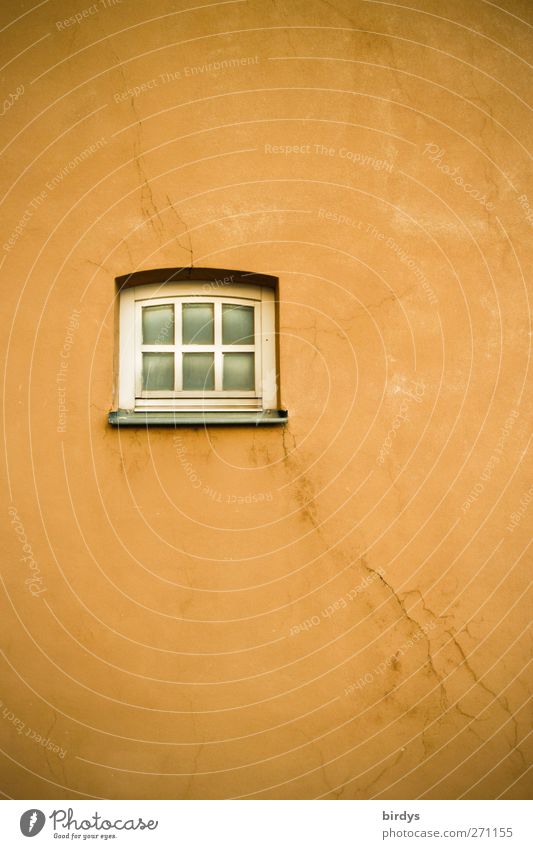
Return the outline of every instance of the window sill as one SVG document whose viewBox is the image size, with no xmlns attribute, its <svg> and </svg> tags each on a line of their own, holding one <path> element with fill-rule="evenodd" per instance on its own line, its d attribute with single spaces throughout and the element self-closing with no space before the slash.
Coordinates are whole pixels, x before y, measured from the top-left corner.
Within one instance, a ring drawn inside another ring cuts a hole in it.
<svg viewBox="0 0 533 849">
<path fill-rule="evenodd" d="M 284 410 L 246 411 L 219 412 L 215 411 L 181 412 L 177 411 L 163 412 L 132 412 L 124 410 L 110 411 L 108 419 L 110 425 L 119 427 L 126 426 L 150 427 L 155 426 L 168 426 L 173 427 L 184 426 L 238 425 L 269 426 L 286 424 L 288 420 L 288 412 Z"/>
</svg>

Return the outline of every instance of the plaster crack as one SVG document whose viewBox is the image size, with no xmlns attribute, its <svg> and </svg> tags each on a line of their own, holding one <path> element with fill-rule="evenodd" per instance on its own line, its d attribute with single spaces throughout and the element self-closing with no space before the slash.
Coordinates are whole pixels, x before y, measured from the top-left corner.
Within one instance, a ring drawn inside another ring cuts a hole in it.
<svg viewBox="0 0 533 849">
<path fill-rule="evenodd" d="M 48 749 L 44 746 L 45 759 L 48 765 L 51 775 L 55 775 L 54 768 L 55 764 L 50 761 L 50 753 Z M 52 722 L 49 729 L 47 730 L 45 739 L 50 740 L 51 738 L 51 734 L 56 724 L 57 720 L 57 714 L 54 710 L 52 718 Z"/>
<path fill-rule="evenodd" d="M 469 662 L 468 658 L 453 632 L 449 629 L 444 632 L 449 635 L 452 640 L 462 659 L 462 662 L 475 683 L 497 702 L 505 713 L 509 716 L 513 730 L 512 751 L 516 750 L 523 762 L 524 756 L 519 747 L 519 734 L 518 723 L 513 714 L 506 699 L 501 695 L 489 688 L 477 674 Z"/>
<path fill-rule="evenodd" d="M 364 557 L 361 557 L 361 562 L 364 568 L 370 573 L 377 576 L 379 581 L 383 584 L 394 599 L 399 607 L 403 617 L 415 628 L 417 632 L 421 630 L 421 626 L 409 613 L 406 607 L 405 602 L 394 589 L 391 584 L 386 581 L 382 574 L 372 569 L 367 563 Z M 446 710 L 449 706 L 447 694 L 442 677 L 437 670 L 434 664 L 431 649 L 431 642 L 426 633 L 427 657 L 425 664 L 437 680 L 439 684 L 441 709 Z M 423 604 L 423 609 L 429 612 L 433 620 L 438 618 L 433 615 Z M 420 596 L 423 602 L 422 596 L 420 592 Z"/>
<path fill-rule="evenodd" d="M 414 283 L 405 288 L 401 293 L 392 292 L 375 303 L 364 304 L 368 310 L 374 310 L 379 309 L 388 303 L 394 303 L 402 300 L 411 292 L 417 288 L 418 283 Z"/>
<path fill-rule="evenodd" d="M 179 214 L 167 193 L 166 198 L 170 208 L 174 213 L 178 222 L 183 229 L 183 232 L 187 235 L 188 241 L 188 247 L 182 244 L 178 236 L 176 236 L 176 240 L 180 248 L 189 253 L 190 255 L 190 267 L 194 268 L 194 259 L 191 234 L 188 227 L 185 222 Z"/>
<path fill-rule="evenodd" d="M 384 775 L 395 767 L 403 756 L 404 752 L 400 751 L 392 763 L 385 766 L 371 782 L 363 788 L 365 795 L 366 796 L 371 788 L 379 782 L 379 781 Z"/>
</svg>

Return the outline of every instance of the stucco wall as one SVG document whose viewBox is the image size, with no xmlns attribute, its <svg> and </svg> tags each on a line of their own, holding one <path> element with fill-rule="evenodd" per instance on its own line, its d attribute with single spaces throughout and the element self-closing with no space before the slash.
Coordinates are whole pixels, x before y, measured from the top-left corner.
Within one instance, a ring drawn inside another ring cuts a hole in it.
<svg viewBox="0 0 533 849">
<path fill-rule="evenodd" d="M 15 798 L 307 798 L 524 797 L 527 759 L 527 551 L 533 490 L 525 456 L 531 423 L 526 380 L 531 339 L 525 278 L 530 262 L 533 190 L 527 179 L 530 4 L 524 0 L 407 3 L 238 0 L 211 4 L 58 1 L 38 4 L 5 2 L 0 11 L 8 46 L 4 71 L 1 276 L 4 303 L 5 541 L 2 605 L 2 791 Z M 286 428 L 113 430 L 106 421 L 113 402 L 115 277 L 140 269 L 192 265 L 276 274 L 280 281 L 280 392 L 290 420 Z"/>
</svg>

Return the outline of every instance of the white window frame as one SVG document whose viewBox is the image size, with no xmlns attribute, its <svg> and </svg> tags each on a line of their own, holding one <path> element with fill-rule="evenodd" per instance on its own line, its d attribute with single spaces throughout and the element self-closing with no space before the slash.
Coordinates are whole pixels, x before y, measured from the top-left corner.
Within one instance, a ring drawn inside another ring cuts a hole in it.
<svg viewBox="0 0 533 849">
<path fill-rule="evenodd" d="M 275 292 L 269 287 L 254 285 L 227 285 L 221 292 L 213 291 L 213 285 L 208 281 L 145 284 L 123 289 L 119 294 L 119 344 L 118 407 L 126 411 L 221 411 L 244 410 L 257 411 L 278 409 L 277 384 L 275 318 Z M 184 301 L 214 304 L 215 318 L 215 337 L 213 345 L 181 345 L 181 307 Z M 175 352 L 177 381 L 174 391 L 142 391 L 142 352 Z M 181 355 L 187 352 L 213 352 L 215 359 L 215 391 L 183 391 L 179 383 L 181 379 Z M 221 337 L 223 303 L 238 305 L 254 306 L 254 345 L 223 345 Z M 222 358 L 224 352 L 253 352 L 255 356 L 255 389 L 251 391 L 222 390 Z M 174 317 L 175 339 L 161 345 L 142 345 L 142 307 L 174 303 Z"/>
</svg>

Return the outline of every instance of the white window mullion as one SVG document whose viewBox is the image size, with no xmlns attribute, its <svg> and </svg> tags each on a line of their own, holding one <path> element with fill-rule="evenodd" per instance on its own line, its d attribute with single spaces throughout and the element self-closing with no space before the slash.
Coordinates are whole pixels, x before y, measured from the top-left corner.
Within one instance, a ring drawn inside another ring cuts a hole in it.
<svg viewBox="0 0 533 849">
<path fill-rule="evenodd" d="M 182 301 L 176 298 L 175 305 L 175 349 L 175 392 L 182 392 L 183 374 L 183 363 L 182 340 Z"/>
<path fill-rule="evenodd" d="M 232 353 L 252 353 L 256 350 L 256 346 L 252 345 L 223 345 L 222 348 L 223 352 Z"/>
<path fill-rule="evenodd" d="M 134 331 L 135 347 L 135 351 L 134 355 L 135 359 L 135 394 L 140 395 L 142 388 L 142 366 L 143 362 L 142 349 L 142 303 L 136 302 L 135 305 L 135 327 Z"/>
<path fill-rule="evenodd" d="M 222 304 L 220 300 L 214 300 L 214 334 L 215 350 L 214 357 L 215 379 L 215 391 L 222 391 L 223 381 L 223 365 L 222 342 Z"/>
<path fill-rule="evenodd" d="M 277 406 L 278 396 L 277 382 L 275 316 L 275 297 L 273 291 L 264 287 L 260 290 L 262 294 L 261 309 L 261 369 L 262 375 L 261 384 L 262 406 L 266 409 L 273 409 Z"/>
<path fill-rule="evenodd" d="M 184 353 L 213 353 L 216 349 L 214 345 L 197 345 L 192 344 L 181 346 Z"/>
<path fill-rule="evenodd" d="M 173 345 L 144 344 L 141 347 L 142 352 L 163 353 L 167 352 L 168 353 L 173 352 L 175 346 Z"/>
<path fill-rule="evenodd" d="M 257 396 L 263 397 L 263 386 L 262 359 L 261 354 L 263 342 L 262 333 L 262 312 L 261 305 L 257 304 L 254 309 L 254 335 L 255 349 L 254 356 L 255 378 L 255 390 Z"/>
</svg>

